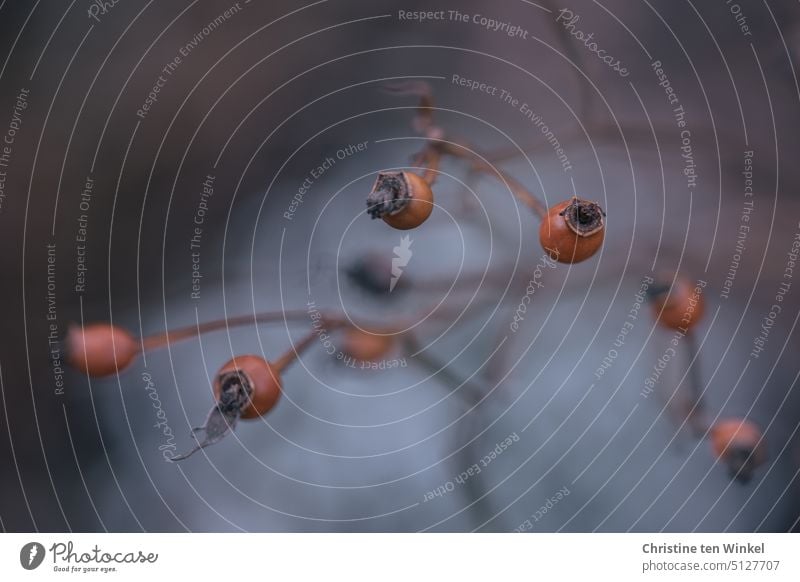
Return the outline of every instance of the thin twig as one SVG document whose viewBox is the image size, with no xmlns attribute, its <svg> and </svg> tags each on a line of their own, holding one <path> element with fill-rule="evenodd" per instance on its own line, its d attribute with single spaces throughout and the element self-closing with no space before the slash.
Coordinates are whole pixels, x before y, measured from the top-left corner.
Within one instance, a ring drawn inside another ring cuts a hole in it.
<svg viewBox="0 0 800 582">
<path fill-rule="evenodd" d="M 194 326 L 189 326 L 163 332 L 144 337 L 141 341 L 145 351 L 155 350 L 175 343 L 217 331 L 265 323 L 310 320 L 309 312 L 300 310 L 290 310 L 288 311 L 274 311 L 257 313 L 252 315 L 244 315 L 204 322 Z M 386 327 L 385 323 L 367 321 L 351 322 L 343 314 L 323 313 L 321 317 L 322 324 L 330 330 L 353 325 L 367 329 L 376 329 Z M 435 313 L 424 316 L 436 319 L 443 319 L 462 312 L 457 307 L 439 308 Z M 442 281 L 419 281 L 419 287 L 426 290 L 432 290 L 436 289 L 449 290 Z M 415 318 L 410 317 L 405 319 L 397 321 L 393 327 L 397 329 L 403 329 L 412 325 L 418 321 L 419 317 Z M 478 275 L 465 279 L 469 281 L 478 281 Z"/>
<path fill-rule="evenodd" d="M 418 96 L 420 100 L 413 123 L 415 130 L 431 140 L 415 158 L 419 161 L 419 165 L 425 168 L 423 177 L 429 184 L 433 184 L 437 177 L 439 164 L 443 155 L 450 155 L 457 158 L 470 160 L 473 170 L 498 178 L 507 185 L 514 195 L 543 221 L 547 214 L 547 207 L 520 182 L 486 160 L 467 144 L 447 139 L 445 131 L 434 123 L 433 112 L 434 111 L 432 90 L 429 84 L 423 81 L 407 81 L 386 86 L 386 90 L 396 94 Z"/>
<path fill-rule="evenodd" d="M 413 124 L 414 129 L 419 133 L 425 135 L 438 132 L 438 129 L 433 120 L 434 108 L 433 94 L 432 89 L 429 83 L 425 81 L 414 80 L 385 84 L 383 89 L 388 92 L 398 95 L 405 95 L 416 96 L 420 98 Z"/>
<path fill-rule="evenodd" d="M 552 24 L 560 43 L 574 66 L 575 76 L 579 86 L 580 96 L 580 110 L 583 118 L 588 120 L 590 114 L 591 98 L 589 83 L 580 73 L 581 68 L 581 56 L 576 46 L 566 28 L 553 19 Z M 555 2 L 551 0 L 540 0 L 542 4 L 554 14 L 558 12 Z"/>
<path fill-rule="evenodd" d="M 689 384 L 688 389 L 690 401 L 687 406 L 688 410 L 686 419 L 694 435 L 698 437 L 705 435 L 709 427 L 705 414 L 705 406 L 702 387 L 703 383 L 700 371 L 695 334 L 691 330 L 686 333 L 684 340 L 688 357 L 689 377 Z"/>
<path fill-rule="evenodd" d="M 302 354 L 302 352 L 310 346 L 317 336 L 316 330 L 312 330 L 297 343 L 291 346 L 287 351 L 272 362 L 273 367 L 278 375 L 299 357 L 298 356 Z M 343 325 L 340 321 L 337 325 Z M 327 325 L 333 326 L 332 322 Z"/>
<path fill-rule="evenodd" d="M 216 331 L 233 328 L 264 323 L 272 323 L 287 320 L 295 321 L 308 318 L 308 312 L 297 310 L 282 312 L 276 311 L 259 313 L 252 315 L 245 315 L 211 321 L 192 326 L 188 326 L 144 337 L 142 341 L 145 351 L 157 349 L 181 341 Z"/>
<path fill-rule="evenodd" d="M 479 417 L 477 404 L 480 400 L 481 389 L 468 380 L 463 380 L 431 356 L 419 352 L 416 339 L 409 334 L 405 340 L 406 345 L 409 352 L 415 353 L 414 362 L 424 367 L 448 389 L 457 386 L 461 388 L 449 393 L 458 393 L 462 400 L 469 408 L 462 420 L 463 431 L 466 435 L 464 439 L 466 442 L 461 449 L 454 454 L 455 468 L 460 473 L 467 470 L 476 463 L 480 455 L 476 450 L 479 438 L 472 438 L 472 429 Z M 468 504 L 475 523 L 481 524 L 486 523 L 495 517 L 489 498 L 489 494 L 484 489 L 479 474 L 474 474 L 463 480 Z M 468 391 L 464 392 L 464 387 L 469 387 Z"/>
<path fill-rule="evenodd" d="M 442 156 L 441 148 L 436 146 L 435 142 L 425 147 L 416 157 L 415 165 L 425 168 L 422 176 L 425 181 L 431 186 L 435 183 L 438 177 L 440 164 Z"/>
<path fill-rule="evenodd" d="M 502 182 L 506 184 L 514 196 L 533 211 L 543 221 L 547 215 L 547 208 L 542 201 L 528 190 L 523 184 L 503 170 L 489 162 L 479 154 L 467 146 L 453 142 L 444 145 L 445 152 L 455 157 L 469 160 L 472 170 L 497 178 Z"/>
</svg>

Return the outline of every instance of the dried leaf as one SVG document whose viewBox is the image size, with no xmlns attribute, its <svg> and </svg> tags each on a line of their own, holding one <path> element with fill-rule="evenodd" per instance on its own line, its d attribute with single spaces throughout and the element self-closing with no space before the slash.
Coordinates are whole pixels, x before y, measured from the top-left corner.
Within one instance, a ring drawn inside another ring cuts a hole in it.
<svg viewBox="0 0 800 582">
<path fill-rule="evenodd" d="M 248 403 L 252 389 L 241 374 L 237 372 L 223 374 L 218 380 L 223 388 L 219 400 L 210 411 L 204 425 L 200 427 L 192 428 L 193 436 L 199 443 L 190 451 L 182 455 L 171 457 L 172 462 L 186 459 L 199 450 L 218 442 L 234 429 L 241 415 L 243 409 Z M 197 438 L 197 432 L 204 432 L 203 440 Z"/>
</svg>

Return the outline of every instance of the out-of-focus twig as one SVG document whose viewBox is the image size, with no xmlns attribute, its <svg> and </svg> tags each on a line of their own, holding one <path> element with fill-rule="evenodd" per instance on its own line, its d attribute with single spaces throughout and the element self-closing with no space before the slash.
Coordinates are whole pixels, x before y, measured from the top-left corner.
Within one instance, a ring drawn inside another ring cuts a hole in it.
<svg viewBox="0 0 800 582">
<path fill-rule="evenodd" d="M 474 427 L 480 417 L 480 409 L 476 405 L 481 399 L 482 389 L 469 381 L 461 379 L 446 366 L 429 355 L 419 351 L 419 346 L 413 335 L 408 334 L 405 339 L 405 346 L 409 353 L 415 353 L 413 361 L 427 370 L 444 386 L 452 393 L 458 394 L 466 406 L 470 407 L 463 418 L 462 422 L 465 445 L 454 455 L 455 468 L 458 473 L 466 471 L 479 461 L 480 454 L 477 450 L 478 438 L 472 435 Z M 469 510 L 475 524 L 482 524 L 491 521 L 495 516 L 487 493 L 484 489 L 480 474 L 470 476 L 463 481 Z M 452 387 L 459 387 L 455 391 Z"/>
<path fill-rule="evenodd" d="M 581 57 L 576 46 L 566 28 L 558 23 L 555 18 L 552 18 L 551 23 L 560 43 L 568 57 L 577 69 L 575 73 L 575 77 L 579 87 L 579 104 L 581 116 L 586 124 L 590 121 L 591 109 L 591 95 L 588 81 L 580 74 L 581 64 Z M 546 8 L 550 10 L 552 14 L 556 14 L 558 10 L 555 4 L 552 0 L 540 0 L 541 4 Z"/>
<path fill-rule="evenodd" d="M 687 404 L 686 420 L 695 437 L 699 438 L 706 434 L 709 428 L 709 424 L 705 414 L 705 405 L 703 395 L 703 384 L 700 369 L 695 335 L 692 331 L 688 331 L 683 339 L 685 343 L 688 360 L 687 362 L 689 377 L 688 390 L 689 396 L 689 400 Z"/>
</svg>

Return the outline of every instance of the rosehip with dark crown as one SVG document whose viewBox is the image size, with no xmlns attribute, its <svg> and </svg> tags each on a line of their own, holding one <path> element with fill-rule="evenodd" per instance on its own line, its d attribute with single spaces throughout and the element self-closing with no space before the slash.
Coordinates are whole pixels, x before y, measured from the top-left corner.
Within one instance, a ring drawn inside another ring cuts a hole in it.
<svg viewBox="0 0 800 582">
<path fill-rule="evenodd" d="M 539 235 L 541 245 L 552 259 L 564 263 L 576 263 L 587 259 L 594 255 L 601 246 L 604 239 L 605 223 L 605 213 L 598 204 L 580 199 L 576 197 L 549 208 L 546 218 L 541 222 Z"/>
<path fill-rule="evenodd" d="M 710 438 L 713 451 L 716 456 L 727 465 L 730 475 L 738 481 L 746 483 L 751 479 L 756 468 L 766 462 L 767 458 L 766 445 L 761 431 L 755 423 L 742 418 L 734 418 L 718 422 L 711 429 Z"/>
<path fill-rule="evenodd" d="M 402 171 L 379 173 L 372 191 L 367 198 L 367 212 L 373 219 L 381 218 L 388 224 L 396 229 L 405 230 L 416 228 L 424 222 L 431 214 L 433 207 L 433 195 L 430 185 L 420 176 L 411 172 Z"/>
<path fill-rule="evenodd" d="M 222 366 L 218 372 L 213 385 L 213 391 L 216 401 L 221 402 L 225 394 L 237 391 L 232 388 L 241 388 L 248 397 L 246 404 L 241 408 L 241 419 L 248 419 L 258 418 L 271 410 L 277 403 L 281 394 L 282 383 L 280 373 L 273 364 L 258 356 L 252 355 L 242 355 L 235 357 Z"/>
</svg>

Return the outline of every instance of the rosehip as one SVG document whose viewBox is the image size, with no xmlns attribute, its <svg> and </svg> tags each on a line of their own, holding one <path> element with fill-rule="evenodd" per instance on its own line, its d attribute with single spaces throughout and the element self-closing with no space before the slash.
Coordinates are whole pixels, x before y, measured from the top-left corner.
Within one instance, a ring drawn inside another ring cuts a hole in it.
<svg viewBox="0 0 800 582">
<path fill-rule="evenodd" d="M 251 419 L 259 417 L 271 410 L 276 405 L 281 393 L 281 377 L 274 365 L 260 357 L 253 355 L 243 355 L 235 357 L 221 367 L 214 381 L 213 388 L 214 395 L 217 401 L 221 402 L 224 394 L 230 391 L 233 387 L 241 386 L 249 397 L 246 405 L 241 408 L 241 419 Z"/>
<path fill-rule="evenodd" d="M 104 323 L 94 323 L 82 327 L 75 325 L 70 325 L 65 342 L 68 363 L 75 368 L 94 377 L 100 377 L 109 376 L 122 371 L 134 361 L 140 350 L 140 344 L 129 332 L 119 327 Z"/>
<path fill-rule="evenodd" d="M 393 336 L 391 335 L 372 333 L 353 327 L 345 330 L 342 351 L 347 355 L 359 361 L 372 362 L 383 358 L 391 349 L 394 343 Z"/>
<path fill-rule="evenodd" d="M 539 236 L 541 245 L 552 259 L 564 263 L 576 263 L 587 259 L 594 255 L 601 246 L 604 239 L 605 221 L 605 214 L 600 206 L 593 202 L 584 201 L 576 197 L 556 205 L 549 209 L 546 218 L 541 222 Z"/>
<path fill-rule="evenodd" d="M 422 224 L 431 214 L 433 207 L 433 194 L 429 184 L 420 176 L 411 172 L 404 172 L 379 173 L 372 191 L 367 198 L 368 214 L 373 218 L 381 218 L 388 224 L 396 229 L 405 230 L 415 228 Z"/>
<path fill-rule="evenodd" d="M 755 469 L 766 462 L 767 457 L 765 441 L 760 430 L 754 423 L 744 419 L 736 418 L 718 422 L 712 427 L 710 435 L 711 444 L 715 455 L 726 464 L 732 477 L 743 483 L 749 482 Z"/>
<path fill-rule="evenodd" d="M 690 281 L 682 277 L 678 277 L 670 289 L 667 285 L 653 286 L 648 291 L 654 312 L 660 324 L 672 329 L 688 330 L 699 322 L 705 310 L 704 299 Z"/>
<path fill-rule="evenodd" d="M 281 372 L 305 349 L 317 338 L 316 333 L 312 332 L 273 362 L 269 362 L 258 356 L 252 355 L 236 356 L 221 367 L 213 383 L 213 392 L 216 402 L 208 414 L 205 425 L 192 429 L 198 444 L 187 453 L 172 457 L 172 461 L 179 461 L 187 458 L 199 450 L 218 442 L 233 430 L 240 419 L 254 419 L 262 416 L 274 408 L 282 392 Z M 197 438 L 197 433 L 203 433 L 203 439 Z"/>
</svg>

